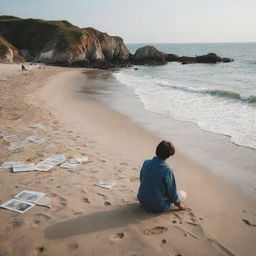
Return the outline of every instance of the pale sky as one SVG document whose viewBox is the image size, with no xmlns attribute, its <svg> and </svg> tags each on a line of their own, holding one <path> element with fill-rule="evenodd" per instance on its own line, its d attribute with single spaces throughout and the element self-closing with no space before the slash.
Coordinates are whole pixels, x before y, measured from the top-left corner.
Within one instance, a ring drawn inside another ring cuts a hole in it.
<svg viewBox="0 0 256 256">
<path fill-rule="evenodd" d="M 101 31 L 106 32 L 111 35 L 117 35 L 122 37 L 126 43 L 150 43 L 175 42 L 256 42 L 256 0 L 0 0 L 0 15 L 12 15 L 24 18 L 38 18 L 52 20 L 67 20 L 80 27 L 86 27 L 91 26 Z"/>
</svg>

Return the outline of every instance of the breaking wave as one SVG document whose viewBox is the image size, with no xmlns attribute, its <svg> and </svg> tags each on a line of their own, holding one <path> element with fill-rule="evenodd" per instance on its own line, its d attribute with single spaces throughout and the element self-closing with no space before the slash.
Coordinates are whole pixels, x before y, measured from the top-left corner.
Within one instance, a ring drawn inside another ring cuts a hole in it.
<svg viewBox="0 0 256 256">
<path fill-rule="evenodd" d="M 215 89 L 211 90 L 203 88 L 196 88 L 181 86 L 172 85 L 166 82 L 161 82 L 157 84 L 163 87 L 173 89 L 180 90 L 193 93 L 208 94 L 214 96 L 225 98 L 233 99 L 236 100 L 240 100 L 240 101 L 252 104 L 255 104 L 256 102 L 256 96 L 252 95 L 248 97 L 242 96 L 238 93 L 231 91 L 227 90 L 223 90 Z"/>
</svg>

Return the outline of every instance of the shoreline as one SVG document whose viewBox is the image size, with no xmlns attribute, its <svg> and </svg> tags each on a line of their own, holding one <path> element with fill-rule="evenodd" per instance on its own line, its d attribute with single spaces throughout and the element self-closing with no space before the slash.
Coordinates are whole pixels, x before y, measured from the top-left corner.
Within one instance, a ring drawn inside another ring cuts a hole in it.
<svg viewBox="0 0 256 256">
<path fill-rule="evenodd" d="M 234 230 L 242 228 L 244 232 L 247 228 L 243 222 L 238 223 L 239 217 L 241 220 L 243 211 L 244 210 L 253 214 L 255 207 L 255 201 L 250 199 L 243 195 L 233 186 L 227 182 L 222 180 L 209 172 L 204 171 L 205 168 L 197 164 L 192 160 L 187 159 L 178 151 L 174 157 L 169 162 L 174 168 L 176 178 L 179 187 L 187 191 L 189 200 L 187 204 L 198 212 L 196 214 L 209 218 L 212 222 L 205 223 L 205 227 L 211 231 L 217 239 L 220 237 L 226 242 L 231 242 L 232 246 L 238 245 L 238 240 L 233 244 L 227 236 L 232 234 L 225 233 L 228 227 L 233 226 Z M 67 82 L 63 91 L 66 90 L 60 98 L 48 103 L 61 106 L 66 102 L 70 104 L 68 108 L 70 112 L 70 105 L 76 104 L 77 107 L 73 106 L 72 114 L 81 111 L 83 105 L 87 112 L 83 117 L 83 120 L 79 120 L 81 123 L 88 124 L 91 120 L 92 126 L 87 125 L 87 132 L 89 130 L 92 137 L 109 151 L 127 158 L 139 165 L 142 159 L 149 158 L 154 155 L 154 148 L 160 138 L 131 122 L 130 118 L 124 115 L 107 108 L 105 104 L 95 101 L 86 100 L 78 95 L 77 92 L 84 83 L 88 82 L 82 74 L 76 73 L 71 80 L 74 81 L 77 76 L 77 88 L 72 84 Z M 43 88 L 43 94 L 47 96 L 50 93 L 56 93 L 58 89 L 49 84 Z M 121 139 L 125 139 L 126 144 L 116 149 Z M 226 216 L 226 204 L 232 213 L 232 216 Z M 61 112 L 64 123 L 67 123 L 70 116 L 70 114 L 65 117 Z M 206 210 L 204 202 L 208 202 L 210 197 L 212 205 L 208 205 Z M 124 134 L 117 134 L 121 127 Z M 134 141 L 131 137 L 139 138 L 139 141 Z M 63 83 L 68 78 L 62 78 Z M 190 175 L 189 181 L 186 181 L 188 175 Z M 217 221 L 214 216 L 219 216 Z M 221 198 L 224 194 L 226 198 Z M 204 191 L 203 195 L 200 191 Z M 213 197 L 216 201 L 212 201 Z M 200 177 L 197 177 L 200 172 Z M 75 126 L 79 129 L 78 125 Z"/>
<path fill-rule="evenodd" d="M 44 192 L 54 200 L 51 208 L 35 207 L 23 215 L 0 209 L 1 218 L 0 223 L 4 228 L 0 230 L 0 251 L 12 255 L 43 255 L 40 250 L 51 255 L 70 255 L 70 253 L 96 255 L 108 253 L 112 255 L 164 255 L 168 254 L 197 255 L 236 255 L 253 256 L 255 249 L 256 228 L 243 223 L 244 218 L 255 224 L 255 201 L 242 194 L 230 184 L 209 172 L 205 172 L 203 167 L 186 158 L 178 148 L 174 158 L 168 161 L 174 169 L 178 188 L 186 191 L 188 195 L 186 204 L 191 210 L 184 212 L 171 212 L 159 215 L 147 214 L 139 208 L 135 198 L 139 184 L 138 179 L 141 164 L 144 159 L 153 157 L 155 147 L 160 138 L 138 126 L 128 117 L 109 108 L 105 104 L 84 98 L 79 92 L 84 83 L 90 83 L 83 73 L 83 69 L 57 69 L 49 75 L 47 70 L 43 71 L 48 78 L 40 81 L 44 85 L 34 88 L 39 76 L 37 70 L 22 82 L 32 88 L 24 98 L 33 106 L 19 119 L 10 121 L 4 131 L 26 134 L 31 132 L 28 128 L 27 114 L 31 114 L 29 122 L 42 122 L 47 126 L 45 130 L 36 132 L 49 139 L 43 147 L 35 145 L 16 152 L 8 151 L 8 160 L 23 159 L 38 161 L 52 154 L 65 154 L 68 158 L 85 154 L 92 161 L 74 170 L 65 170 L 58 167 L 47 173 L 37 173 L 33 172 L 17 174 L 10 173 L 8 169 L 0 170 L 0 181 L 1 203 L 23 189 L 28 189 Z M 99 179 L 116 180 L 118 185 L 109 191 L 94 186 Z M 154 229 L 157 225 L 166 228 L 162 230 Z M 1 141 L 4 151 L 7 144 Z M 192 237 L 189 233 L 197 237 Z"/>
<path fill-rule="evenodd" d="M 225 135 L 204 130 L 196 124 L 186 121 L 182 121 L 171 118 L 167 115 L 155 113 L 147 110 L 132 89 L 125 86 L 116 79 L 112 72 L 106 71 L 100 71 L 94 70 L 87 74 L 87 81 L 89 78 L 89 82 L 82 87 L 81 92 L 84 96 L 85 100 L 94 100 L 130 118 L 133 122 L 141 127 L 145 130 L 156 135 L 161 138 L 165 138 L 171 140 L 180 151 L 180 153 L 193 161 L 198 163 L 214 174 L 235 184 L 245 193 L 256 200 L 255 187 L 255 150 L 245 147 L 240 147 L 230 141 L 230 138 Z M 224 154 L 221 152 L 228 152 L 228 154 Z"/>
</svg>

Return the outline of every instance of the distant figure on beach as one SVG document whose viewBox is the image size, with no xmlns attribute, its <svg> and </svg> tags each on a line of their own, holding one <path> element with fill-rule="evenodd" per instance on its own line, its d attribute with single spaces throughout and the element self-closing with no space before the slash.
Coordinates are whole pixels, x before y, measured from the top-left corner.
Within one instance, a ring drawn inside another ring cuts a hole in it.
<svg viewBox="0 0 256 256">
<path fill-rule="evenodd" d="M 27 69 L 23 63 L 21 66 L 22 71 L 26 71 Z"/>
<path fill-rule="evenodd" d="M 185 210 L 186 209 L 185 205 L 181 201 L 186 198 L 186 193 L 182 191 L 177 192 L 175 179 L 172 168 L 164 161 L 175 154 L 175 149 L 172 143 L 167 141 L 163 141 L 158 144 L 156 151 L 156 156 L 149 160 L 145 160 L 141 169 L 140 174 L 140 185 L 137 197 L 139 201 L 142 208 L 149 212 L 163 212 L 169 209 L 173 203 L 181 210 Z"/>
</svg>

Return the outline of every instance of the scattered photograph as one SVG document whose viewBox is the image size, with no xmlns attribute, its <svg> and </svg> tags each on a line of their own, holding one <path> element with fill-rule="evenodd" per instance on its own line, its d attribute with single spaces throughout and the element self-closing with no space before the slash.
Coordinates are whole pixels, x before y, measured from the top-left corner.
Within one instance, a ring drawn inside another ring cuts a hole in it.
<svg viewBox="0 0 256 256">
<path fill-rule="evenodd" d="M 30 209 L 35 205 L 29 202 L 22 201 L 17 199 L 12 199 L 8 201 L 1 205 L 0 206 L 2 208 L 4 208 L 15 212 L 22 213 L 23 213 Z"/>
<path fill-rule="evenodd" d="M 101 180 L 103 181 L 99 181 L 96 185 L 100 187 L 102 187 L 108 189 L 109 189 L 115 186 L 116 184 L 116 182 L 105 181 Z"/>
<path fill-rule="evenodd" d="M 15 198 L 20 200 L 32 203 L 37 203 L 45 194 L 45 193 L 33 191 L 27 190 L 25 190 L 21 192 L 15 196 Z"/>
<path fill-rule="evenodd" d="M 34 142 L 40 144 L 45 142 L 48 140 L 46 138 L 42 138 L 35 136 L 30 136 L 25 139 L 30 142 Z"/>
<path fill-rule="evenodd" d="M 66 159 L 64 155 L 57 155 L 50 157 L 39 163 L 35 166 L 36 170 L 41 171 L 47 171 L 59 164 L 63 163 L 65 160 Z"/>
<path fill-rule="evenodd" d="M 41 124 L 35 124 L 31 126 L 31 128 L 35 128 L 40 129 L 44 128 L 45 126 Z"/>
</svg>

